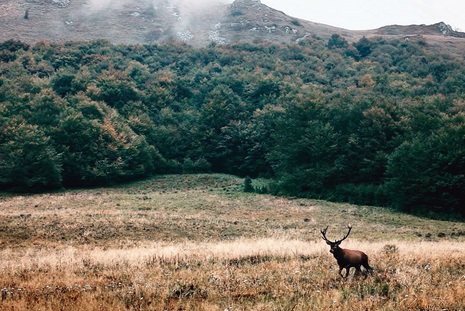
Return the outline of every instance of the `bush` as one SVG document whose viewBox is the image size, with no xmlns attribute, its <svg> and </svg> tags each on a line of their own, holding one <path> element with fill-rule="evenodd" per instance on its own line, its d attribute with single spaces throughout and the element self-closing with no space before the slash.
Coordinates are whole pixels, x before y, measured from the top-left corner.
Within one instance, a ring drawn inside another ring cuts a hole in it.
<svg viewBox="0 0 465 311">
<path fill-rule="evenodd" d="M 252 185 L 252 180 L 251 178 L 247 176 L 244 180 L 244 192 L 254 192 L 255 189 L 254 188 Z"/>
</svg>

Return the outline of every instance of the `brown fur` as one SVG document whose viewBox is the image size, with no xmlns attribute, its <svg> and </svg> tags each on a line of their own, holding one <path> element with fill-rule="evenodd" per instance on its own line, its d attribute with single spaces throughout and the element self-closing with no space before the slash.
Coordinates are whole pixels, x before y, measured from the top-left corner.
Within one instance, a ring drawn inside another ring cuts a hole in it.
<svg viewBox="0 0 465 311">
<path fill-rule="evenodd" d="M 365 267 L 365 270 L 369 272 L 373 270 L 368 263 L 368 256 L 364 252 L 356 250 L 343 249 L 339 246 L 341 242 L 347 238 L 351 230 L 351 226 L 349 226 L 349 231 L 343 239 L 332 242 L 326 238 L 326 232 L 327 228 L 321 231 L 323 238 L 330 247 L 330 251 L 333 255 L 337 262 L 339 266 L 339 273 L 342 277 L 346 278 L 349 274 L 350 268 L 354 267 L 356 270 L 355 274 L 361 273 L 361 266 Z M 342 273 L 343 269 L 346 269 L 345 277 Z"/>
</svg>

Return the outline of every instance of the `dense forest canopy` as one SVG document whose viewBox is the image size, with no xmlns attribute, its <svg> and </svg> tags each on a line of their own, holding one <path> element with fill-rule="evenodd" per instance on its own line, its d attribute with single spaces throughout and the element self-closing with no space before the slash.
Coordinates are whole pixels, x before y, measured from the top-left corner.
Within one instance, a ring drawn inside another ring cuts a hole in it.
<svg viewBox="0 0 465 311">
<path fill-rule="evenodd" d="M 421 38 L 405 40 L 361 39 L 352 45 L 336 34 L 328 41 L 311 36 L 295 45 L 260 42 L 194 48 L 175 42 L 163 45 L 113 45 L 105 41 L 52 43 L 41 42 L 31 45 L 12 40 L 0 44 L 0 187 L 23 192 L 68 187 L 96 186 L 142 178 L 153 174 L 211 172 L 220 172 L 253 177 L 267 177 L 273 181 L 267 191 L 276 194 L 319 198 L 394 207 L 403 211 L 465 216 L 465 61 L 431 51 Z"/>
</svg>

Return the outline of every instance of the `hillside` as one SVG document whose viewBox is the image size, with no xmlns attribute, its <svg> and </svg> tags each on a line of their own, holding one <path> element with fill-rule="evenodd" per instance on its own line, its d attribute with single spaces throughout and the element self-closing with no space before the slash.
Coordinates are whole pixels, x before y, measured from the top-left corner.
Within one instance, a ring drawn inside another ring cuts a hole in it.
<svg viewBox="0 0 465 311">
<path fill-rule="evenodd" d="M 337 28 L 296 19 L 288 16 L 281 12 L 268 7 L 257 0 L 238 0 L 230 5 L 221 4 L 209 5 L 177 4 L 173 1 L 165 0 L 109 1 L 106 6 L 92 4 L 92 1 L 82 0 L 29 0 L 9 1 L 0 5 L 1 11 L 0 15 L 3 25 L 0 39 L 7 40 L 12 38 L 27 42 L 31 42 L 43 39 L 53 41 L 69 40 L 80 41 L 99 39 L 106 39 L 116 43 L 130 44 L 137 43 L 150 43 L 171 40 L 180 40 L 195 46 L 204 46 L 211 42 L 220 43 L 230 43 L 238 40 L 251 41 L 258 39 L 283 42 L 291 42 L 312 34 L 327 36 L 337 32 L 344 33 L 349 37 L 355 34 Z M 24 18 L 27 10 L 28 17 Z"/>
<path fill-rule="evenodd" d="M 213 45 L 199 49 L 178 42 L 156 45 L 114 45 L 105 41 L 26 44 L 12 40 L 0 44 L 0 98 L 2 105 L 0 111 L 0 186 L 10 190 L 29 191 L 67 187 L 98 186 L 141 178 L 155 174 L 189 172 L 220 172 L 246 177 L 272 177 L 276 181 L 272 187 L 257 191 L 381 206 L 391 206 L 408 212 L 433 213 L 445 218 L 465 217 L 463 189 L 465 184 L 464 110 L 465 64 L 463 60 L 435 52 L 420 37 L 407 40 L 362 39 L 351 44 L 339 36 L 333 36 L 328 40 L 309 36 L 295 45 L 265 42 Z"/>
<path fill-rule="evenodd" d="M 229 6 L 220 2 L 216 5 L 168 0 L 111 0 L 100 2 L 93 0 L 4 0 L 0 5 L 0 18 L 1 22 L 0 41 L 15 39 L 30 43 L 40 40 L 53 41 L 82 41 L 105 39 L 113 43 L 132 44 L 156 43 L 173 40 L 182 41 L 194 46 L 205 46 L 211 43 L 223 44 L 239 41 L 252 42 L 258 40 L 289 43 L 298 41 L 308 36 L 316 36 L 327 39 L 333 34 L 339 34 L 350 42 L 358 41 L 361 37 L 384 36 L 394 38 L 420 35 L 425 37 L 428 42 L 447 51 L 461 55 L 465 45 L 465 34 L 453 31 L 448 25 L 442 22 L 432 25 L 388 26 L 378 29 L 362 31 L 352 31 L 291 17 L 279 11 L 262 4 L 259 0 L 237 0 Z"/>
</svg>

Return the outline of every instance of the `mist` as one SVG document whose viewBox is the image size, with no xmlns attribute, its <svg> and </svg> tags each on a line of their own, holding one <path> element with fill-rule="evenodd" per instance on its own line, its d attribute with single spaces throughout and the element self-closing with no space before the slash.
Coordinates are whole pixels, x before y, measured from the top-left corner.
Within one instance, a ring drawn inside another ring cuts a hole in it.
<svg viewBox="0 0 465 311">
<path fill-rule="evenodd" d="M 123 5 L 130 4 L 136 6 L 139 4 L 150 5 L 151 3 L 154 7 L 165 4 L 166 5 L 170 3 L 174 5 L 180 12 L 182 14 L 192 14 L 199 13 L 203 10 L 216 6 L 216 5 L 232 3 L 234 0 L 194 0 L 196 1 L 188 0 L 123 0 L 88 0 L 88 4 L 92 10 L 100 10 L 108 8 L 114 8 L 119 7 Z"/>
<path fill-rule="evenodd" d="M 162 26 L 156 26 L 164 28 L 163 32 L 170 34 L 179 40 L 191 42 L 195 37 L 205 35 L 203 28 L 205 24 L 219 17 L 224 10 L 227 4 L 231 4 L 234 0 L 134 0 L 87 0 L 87 6 L 86 11 L 91 14 L 95 13 L 99 13 L 106 10 L 118 10 L 130 8 L 129 10 L 133 10 L 138 13 L 151 9 L 151 14 L 155 14 L 155 16 L 163 16 L 166 21 Z M 218 35 L 215 29 L 207 33 L 213 37 L 222 40 Z"/>
<path fill-rule="evenodd" d="M 198 0 L 194 1 L 190 0 L 172 0 L 171 3 L 175 6 L 179 12 L 180 18 L 180 26 L 184 26 L 187 27 L 192 21 L 194 19 L 198 16 L 223 4 L 230 3 L 234 1 L 218 0 Z M 164 2 L 169 2 L 170 0 L 164 0 Z M 161 1 L 159 0 L 153 0 L 156 1 Z"/>
<path fill-rule="evenodd" d="M 122 2 L 131 2 L 128 0 L 88 0 L 88 3 L 92 11 L 93 10 L 100 10 L 105 9 L 114 5 L 123 4 Z"/>
<path fill-rule="evenodd" d="M 215 6 L 221 4 L 225 4 L 233 2 L 234 1 L 220 0 L 198 0 L 194 1 L 190 0 L 172 0 L 172 3 L 178 7 L 181 10 L 187 13 L 195 13 L 201 10 Z"/>
</svg>

